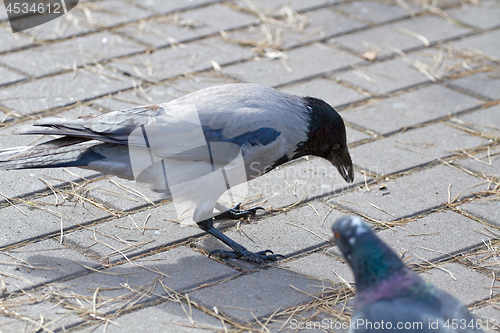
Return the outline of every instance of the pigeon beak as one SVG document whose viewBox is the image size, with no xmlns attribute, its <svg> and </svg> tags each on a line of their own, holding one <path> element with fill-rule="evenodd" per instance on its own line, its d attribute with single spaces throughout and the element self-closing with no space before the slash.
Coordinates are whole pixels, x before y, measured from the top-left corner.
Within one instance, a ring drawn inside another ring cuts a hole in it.
<svg viewBox="0 0 500 333">
<path fill-rule="evenodd" d="M 331 152 L 327 158 L 337 169 L 340 174 L 345 180 L 348 183 L 352 183 L 354 179 L 354 171 L 350 155 L 347 147 L 343 148 L 336 149 Z"/>
<path fill-rule="evenodd" d="M 337 241 L 340 237 L 340 235 L 338 231 L 337 230 L 333 230 L 333 235 L 331 239 L 329 240 L 334 243 L 336 242 L 336 239 Z"/>
</svg>

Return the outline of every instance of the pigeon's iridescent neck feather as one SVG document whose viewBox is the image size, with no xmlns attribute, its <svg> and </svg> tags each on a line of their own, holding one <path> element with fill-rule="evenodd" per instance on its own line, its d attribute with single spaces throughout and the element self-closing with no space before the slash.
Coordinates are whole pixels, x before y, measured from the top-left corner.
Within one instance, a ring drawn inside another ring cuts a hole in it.
<svg viewBox="0 0 500 333">
<path fill-rule="evenodd" d="M 361 291 L 358 290 L 355 307 L 357 311 L 366 305 L 383 299 L 387 299 L 395 296 L 404 294 L 416 296 L 420 296 L 425 298 L 432 293 L 432 286 L 423 281 L 414 273 L 408 269 L 405 268 L 400 271 L 385 279 L 377 282 L 366 288 Z"/>
<path fill-rule="evenodd" d="M 392 276 L 403 273 L 406 268 L 398 255 L 391 250 L 386 244 L 369 232 L 357 238 L 355 246 L 352 247 L 352 251 L 349 255 L 349 260 L 353 271 L 358 292 L 362 292 L 367 289 L 371 289 L 376 287 L 385 280 L 390 279 Z"/>
<path fill-rule="evenodd" d="M 409 268 L 405 266 L 401 258 L 397 254 L 370 231 L 358 239 L 357 243 L 352 252 L 351 266 L 355 277 L 357 293 L 356 304 L 356 309 L 360 309 L 365 305 L 384 299 L 405 295 L 418 298 L 424 303 L 429 304 L 434 304 L 434 289 L 431 285 L 426 283 L 416 274 Z"/>
</svg>

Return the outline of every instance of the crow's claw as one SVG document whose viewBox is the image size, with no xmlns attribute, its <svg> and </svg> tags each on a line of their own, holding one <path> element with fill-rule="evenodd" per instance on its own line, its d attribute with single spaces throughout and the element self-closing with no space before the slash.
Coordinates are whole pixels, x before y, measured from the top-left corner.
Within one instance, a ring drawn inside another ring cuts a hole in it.
<svg viewBox="0 0 500 333">
<path fill-rule="evenodd" d="M 262 251 L 256 252 L 256 254 L 263 255 L 267 255 L 269 253 L 272 255 L 274 255 L 274 252 L 271 250 L 267 249 Z"/>
<path fill-rule="evenodd" d="M 273 251 L 269 250 L 259 251 L 261 252 L 255 252 L 245 251 L 240 253 L 233 251 L 229 251 L 218 249 L 209 252 L 209 258 L 214 254 L 218 254 L 221 259 L 227 259 L 229 258 L 234 259 L 238 259 L 243 258 L 251 262 L 259 264 L 270 261 L 276 261 L 280 259 L 285 259 L 285 256 L 279 254 L 275 255 Z M 272 255 L 268 255 L 269 252 Z"/>
<path fill-rule="evenodd" d="M 256 207 L 249 209 L 245 210 L 241 210 L 240 208 L 240 204 L 238 204 L 233 208 L 229 209 L 229 210 L 214 217 L 214 218 L 219 219 L 238 219 L 244 217 L 256 216 L 256 211 L 259 210 L 266 210 L 262 207 Z"/>
</svg>

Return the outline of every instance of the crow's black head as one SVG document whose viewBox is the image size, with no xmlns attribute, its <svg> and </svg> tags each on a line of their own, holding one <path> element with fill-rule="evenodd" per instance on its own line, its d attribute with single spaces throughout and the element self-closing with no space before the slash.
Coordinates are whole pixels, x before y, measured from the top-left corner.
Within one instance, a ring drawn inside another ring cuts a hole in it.
<svg viewBox="0 0 500 333">
<path fill-rule="evenodd" d="M 322 157 L 329 160 L 337 169 L 346 182 L 351 183 L 354 179 L 353 167 L 350 155 L 347 146 L 346 131 L 344 123 L 340 115 L 327 103 L 320 99 L 309 97 L 304 97 L 305 104 L 309 119 L 308 134 L 308 139 L 298 145 L 294 158 L 307 155 L 312 155 Z"/>
</svg>

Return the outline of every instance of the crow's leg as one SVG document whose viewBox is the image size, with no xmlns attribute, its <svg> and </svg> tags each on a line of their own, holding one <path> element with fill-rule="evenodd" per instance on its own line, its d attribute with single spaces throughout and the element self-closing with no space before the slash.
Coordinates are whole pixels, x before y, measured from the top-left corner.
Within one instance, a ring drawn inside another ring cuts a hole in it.
<svg viewBox="0 0 500 333">
<path fill-rule="evenodd" d="M 238 219 L 244 217 L 256 216 L 256 211 L 260 209 L 263 210 L 265 209 L 261 207 L 257 207 L 245 210 L 241 210 L 240 208 L 240 204 L 237 204 L 235 207 L 228 209 L 224 205 L 217 203 L 216 207 L 217 209 L 222 208 L 220 207 L 225 208 L 224 212 L 220 214 L 215 216 L 214 218 L 219 219 Z"/>
<path fill-rule="evenodd" d="M 275 255 L 271 250 L 267 250 L 258 252 L 252 252 L 247 250 L 246 248 L 232 240 L 217 229 L 213 225 L 213 219 L 208 219 L 197 223 L 200 228 L 218 239 L 233 249 L 235 251 L 229 251 L 218 249 L 214 250 L 209 253 L 209 257 L 216 253 L 223 259 L 232 258 L 236 259 L 243 258 L 251 262 L 258 263 L 260 264 L 266 261 L 275 261 L 281 258 L 285 258 L 284 256 L 279 254 Z"/>
</svg>

